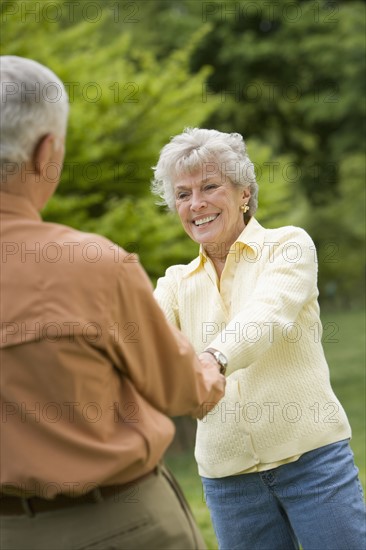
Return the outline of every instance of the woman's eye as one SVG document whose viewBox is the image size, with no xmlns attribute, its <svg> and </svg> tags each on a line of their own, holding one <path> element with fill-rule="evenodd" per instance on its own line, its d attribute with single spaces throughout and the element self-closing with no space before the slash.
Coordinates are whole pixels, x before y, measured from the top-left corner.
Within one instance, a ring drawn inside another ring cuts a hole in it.
<svg viewBox="0 0 366 550">
<path fill-rule="evenodd" d="M 183 200 L 188 197 L 188 193 L 186 192 L 181 192 L 176 195 L 177 200 Z"/>
<path fill-rule="evenodd" d="M 205 190 L 212 190 L 217 188 L 218 186 L 215 184 L 209 184 L 211 185 L 207 185 L 205 188 Z"/>
</svg>

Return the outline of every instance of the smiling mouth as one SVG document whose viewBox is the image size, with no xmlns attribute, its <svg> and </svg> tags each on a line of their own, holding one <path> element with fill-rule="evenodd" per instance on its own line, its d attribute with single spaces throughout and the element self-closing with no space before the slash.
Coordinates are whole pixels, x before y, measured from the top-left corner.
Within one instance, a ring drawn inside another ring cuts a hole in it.
<svg viewBox="0 0 366 550">
<path fill-rule="evenodd" d="M 219 215 L 220 214 L 217 214 L 209 216 L 202 218 L 198 220 L 193 221 L 194 225 L 197 227 L 198 227 L 209 224 L 210 223 L 216 219 Z"/>
</svg>

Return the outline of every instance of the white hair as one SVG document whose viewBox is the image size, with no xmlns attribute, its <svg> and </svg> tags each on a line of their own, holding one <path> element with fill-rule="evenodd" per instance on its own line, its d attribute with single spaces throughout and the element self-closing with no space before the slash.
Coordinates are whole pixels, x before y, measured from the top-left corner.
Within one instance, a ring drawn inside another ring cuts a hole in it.
<svg viewBox="0 0 366 550">
<path fill-rule="evenodd" d="M 237 133 L 225 133 L 214 130 L 194 128 L 186 128 L 183 133 L 172 138 L 170 142 L 162 148 L 157 165 L 153 167 L 154 173 L 154 178 L 152 182 L 152 192 L 161 198 L 158 204 L 166 204 L 170 210 L 175 210 L 174 183 L 179 176 L 186 175 L 201 169 L 204 177 L 217 174 L 228 177 L 233 184 L 241 187 L 250 189 L 251 195 L 248 205 L 249 209 L 248 214 L 253 216 L 256 211 L 258 203 L 258 185 L 255 178 L 254 167 L 246 152 L 246 147 L 242 136 Z"/>
<path fill-rule="evenodd" d="M 0 165 L 3 170 L 6 163 L 12 163 L 19 164 L 30 159 L 39 140 L 44 136 L 50 133 L 61 139 L 66 135 L 67 120 L 69 107 L 67 93 L 61 80 L 48 68 L 33 60 L 15 56 L 0 56 L 1 113 L 0 122 Z"/>
</svg>

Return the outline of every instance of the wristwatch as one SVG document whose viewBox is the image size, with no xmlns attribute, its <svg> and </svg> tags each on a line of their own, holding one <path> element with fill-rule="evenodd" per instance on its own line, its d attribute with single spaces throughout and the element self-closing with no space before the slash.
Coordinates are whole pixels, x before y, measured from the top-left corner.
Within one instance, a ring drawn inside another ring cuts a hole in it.
<svg viewBox="0 0 366 550">
<path fill-rule="evenodd" d="M 213 348 L 208 348 L 203 351 L 212 354 L 217 362 L 220 366 L 220 370 L 219 368 L 221 374 L 225 375 L 228 364 L 228 361 L 225 355 L 219 351 Z"/>
</svg>

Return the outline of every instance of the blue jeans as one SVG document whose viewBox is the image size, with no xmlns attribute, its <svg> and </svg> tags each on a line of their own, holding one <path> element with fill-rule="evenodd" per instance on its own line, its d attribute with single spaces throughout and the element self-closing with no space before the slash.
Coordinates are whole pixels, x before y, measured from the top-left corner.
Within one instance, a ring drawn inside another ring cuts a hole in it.
<svg viewBox="0 0 366 550">
<path fill-rule="evenodd" d="M 300 543 L 304 550 L 362 550 L 366 548 L 366 517 L 362 491 L 349 442 L 345 440 L 303 454 L 299 460 L 264 472 L 244 474 L 222 478 L 202 478 L 205 497 L 219 544 L 220 550 L 291 550 L 298 549 Z"/>
</svg>

